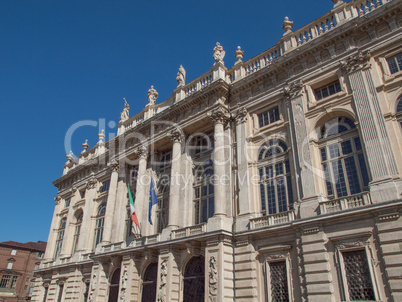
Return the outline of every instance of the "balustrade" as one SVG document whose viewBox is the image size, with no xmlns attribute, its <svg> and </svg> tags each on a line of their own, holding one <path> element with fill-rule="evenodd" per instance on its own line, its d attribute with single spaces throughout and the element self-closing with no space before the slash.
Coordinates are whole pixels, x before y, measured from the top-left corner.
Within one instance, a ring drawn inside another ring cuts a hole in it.
<svg viewBox="0 0 402 302">
<path fill-rule="evenodd" d="M 294 209 L 289 211 L 283 212 L 257 218 L 251 219 L 250 222 L 250 229 L 256 229 L 270 226 L 275 225 L 277 225 L 292 222 L 295 218 L 295 213 Z"/>
<path fill-rule="evenodd" d="M 322 202 L 320 204 L 320 210 L 321 214 L 338 212 L 344 210 L 360 207 L 367 205 L 372 203 L 369 192 L 364 192 L 359 194 L 358 194 L 340 198 Z"/>
</svg>

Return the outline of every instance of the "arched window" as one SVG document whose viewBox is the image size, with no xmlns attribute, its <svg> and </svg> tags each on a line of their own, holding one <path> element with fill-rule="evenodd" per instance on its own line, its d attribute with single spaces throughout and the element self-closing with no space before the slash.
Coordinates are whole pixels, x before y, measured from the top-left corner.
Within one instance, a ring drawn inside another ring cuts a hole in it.
<svg viewBox="0 0 402 302">
<path fill-rule="evenodd" d="M 143 280 L 142 289 L 142 302 L 155 302 L 156 300 L 157 279 L 157 275 L 158 267 L 157 263 L 153 263 L 149 264 L 145 272 Z"/>
<path fill-rule="evenodd" d="M 103 233 L 104 221 L 106 209 L 106 203 L 104 203 L 99 206 L 96 220 L 95 235 L 95 246 L 101 242 L 102 241 Z"/>
<path fill-rule="evenodd" d="M 83 218 L 83 214 L 82 210 L 80 210 L 76 212 L 75 217 L 75 226 L 73 242 L 72 251 L 72 255 L 77 249 L 78 241 L 79 239 L 82 222 Z"/>
<path fill-rule="evenodd" d="M 359 135 L 354 122 L 346 117 L 339 117 L 330 120 L 321 127 L 320 150 L 322 165 L 325 174 L 325 178 L 328 198 L 338 198 L 359 193 L 368 188 L 369 177 Z"/>
<path fill-rule="evenodd" d="M 163 174 L 162 178 L 159 180 L 158 185 L 158 193 L 157 198 L 158 202 L 158 206 L 156 214 L 157 216 L 157 232 L 161 234 L 162 230 L 168 226 L 169 210 L 169 198 L 170 188 L 169 190 L 170 179 L 168 175 L 164 174 Z"/>
<path fill-rule="evenodd" d="M 65 217 L 63 217 L 60 222 L 59 229 L 58 229 L 56 242 L 55 257 L 56 257 L 60 254 L 62 247 L 63 241 L 66 225 L 67 218 Z"/>
<path fill-rule="evenodd" d="M 118 300 L 119 291 L 120 275 L 120 268 L 119 268 L 115 270 L 112 276 L 110 281 L 109 294 L 108 302 L 117 302 Z"/>
<path fill-rule="evenodd" d="M 205 293 L 205 261 L 204 257 L 200 256 L 198 257 L 194 257 L 190 259 L 186 266 L 184 273 L 184 282 L 183 297 L 183 301 L 188 302 L 188 301 L 193 302 L 203 302 Z"/>
<path fill-rule="evenodd" d="M 267 215 L 292 210 L 294 201 L 291 177 L 291 171 L 287 146 L 282 140 L 269 140 L 260 150 L 258 160 L 258 166 L 260 182 L 261 210 L 264 216 Z"/>
<path fill-rule="evenodd" d="M 213 165 L 213 161 L 208 161 L 203 164 L 197 168 L 195 173 L 194 190 L 194 210 L 195 224 L 207 222 L 208 218 L 212 217 L 214 213 L 214 185 L 212 179 L 214 174 Z"/>
<path fill-rule="evenodd" d="M 397 119 L 401 126 L 402 128 L 402 96 L 397 100 L 399 100 L 397 106 L 397 110 L 396 110 L 397 112 L 396 117 L 397 115 Z"/>
</svg>

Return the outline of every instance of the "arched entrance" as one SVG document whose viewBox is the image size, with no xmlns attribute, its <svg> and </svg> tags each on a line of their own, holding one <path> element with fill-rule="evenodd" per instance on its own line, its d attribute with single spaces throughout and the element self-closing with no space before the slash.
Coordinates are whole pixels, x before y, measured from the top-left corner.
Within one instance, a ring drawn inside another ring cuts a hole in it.
<svg viewBox="0 0 402 302">
<path fill-rule="evenodd" d="M 117 302 L 118 300 L 119 291 L 120 275 L 120 268 L 119 268 L 115 270 L 112 276 L 110 281 L 109 296 L 108 302 Z"/>
<path fill-rule="evenodd" d="M 205 259 L 201 256 L 197 256 L 199 257 L 194 257 L 187 263 L 184 274 L 184 281 L 183 302 L 203 302 L 205 293 Z"/>
<path fill-rule="evenodd" d="M 149 264 L 145 272 L 143 280 L 142 291 L 142 302 L 155 302 L 156 300 L 157 277 L 158 266 L 157 263 L 152 263 L 150 264 Z"/>
</svg>

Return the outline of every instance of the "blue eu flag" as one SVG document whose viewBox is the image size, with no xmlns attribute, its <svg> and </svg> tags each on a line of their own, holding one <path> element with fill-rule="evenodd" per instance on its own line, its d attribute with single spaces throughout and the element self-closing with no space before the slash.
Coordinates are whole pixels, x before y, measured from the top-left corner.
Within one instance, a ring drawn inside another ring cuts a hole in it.
<svg viewBox="0 0 402 302">
<path fill-rule="evenodd" d="M 151 225 L 152 225 L 151 212 L 153 204 L 154 205 L 158 203 L 152 178 L 151 179 L 150 187 L 149 198 L 149 215 L 148 219 Z"/>
</svg>

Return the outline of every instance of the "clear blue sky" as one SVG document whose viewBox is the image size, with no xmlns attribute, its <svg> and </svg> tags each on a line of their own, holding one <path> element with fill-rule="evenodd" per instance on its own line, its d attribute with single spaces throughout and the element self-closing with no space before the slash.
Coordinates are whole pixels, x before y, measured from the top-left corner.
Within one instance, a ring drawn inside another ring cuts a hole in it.
<svg viewBox="0 0 402 302">
<path fill-rule="evenodd" d="M 285 15 L 294 21 L 294 29 L 299 28 L 331 10 L 334 4 L 329 0 L 240 1 L 236 0 L 212 1 L 188 1 L 82 0 L 57 1 L 51 0 L 0 0 L 0 128 L 3 134 L 1 142 L 0 205 L 0 241 L 13 240 L 22 242 L 43 240 L 47 241 L 57 190 L 51 182 L 61 176 L 65 159 L 64 140 L 65 134 L 71 125 L 81 120 L 94 120 L 105 119 L 106 123 L 118 120 L 124 104 L 122 97 L 126 98 L 131 107 L 130 117 L 142 109 L 147 103 L 147 91 L 153 84 L 159 93 L 158 103 L 168 98 L 178 84 L 175 79 L 180 63 L 186 68 L 188 82 L 208 71 L 214 62 L 212 50 L 218 40 L 226 51 L 225 64 L 230 69 L 235 61 L 234 52 L 239 44 L 245 52 L 246 60 L 275 45 L 284 32 L 281 28 Z M 78 155 L 86 137 L 91 148 L 97 141 L 99 128 L 87 127 L 75 131 L 73 138 L 73 152 Z M 108 128 L 107 135 L 117 130 Z"/>
</svg>

